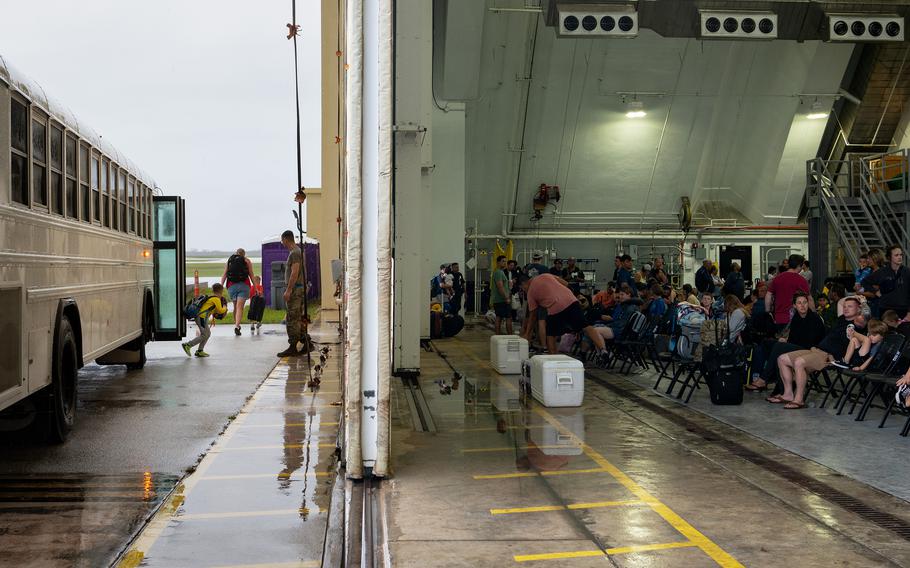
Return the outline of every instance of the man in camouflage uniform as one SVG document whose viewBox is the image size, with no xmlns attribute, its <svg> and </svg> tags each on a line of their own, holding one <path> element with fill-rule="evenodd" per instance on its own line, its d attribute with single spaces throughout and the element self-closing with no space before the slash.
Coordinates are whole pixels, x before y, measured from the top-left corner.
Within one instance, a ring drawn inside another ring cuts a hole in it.
<svg viewBox="0 0 910 568">
<path fill-rule="evenodd" d="M 304 276 L 302 251 L 295 241 L 293 232 L 288 230 L 281 234 L 281 242 L 289 251 L 286 269 L 287 278 L 284 298 L 287 308 L 287 314 L 286 318 L 289 347 L 285 351 L 278 353 L 278 357 L 286 357 L 299 356 L 305 352 L 296 350 L 298 342 L 307 343 L 306 333 L 302 322 L 303 314 L 304 299 L 306 292 L 306 286 Z"/>
</svg>

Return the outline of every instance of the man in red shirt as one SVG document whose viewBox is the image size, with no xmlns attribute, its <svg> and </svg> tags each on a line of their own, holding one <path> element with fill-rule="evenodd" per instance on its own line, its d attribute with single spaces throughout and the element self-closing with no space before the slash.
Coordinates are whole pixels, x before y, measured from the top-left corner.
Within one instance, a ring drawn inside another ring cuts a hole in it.
<svg viewBox="0 0 910 568">
<path fill-rule="evenodd" d="M 799 272 L 804 260 L 803 256 L 795 254 L 789 257 L 787 261 L 788 270 L 779 274 L 771 281 L 765 300 L 766 311 L 773 314 L 775 323 L 779 329 L 783 329 L 790 321 L 793 295 L 798 292 L 809 293 L 809 286 L 807 281 Z M 814 302 L 810 294 L 810 308 L 814 310 Z"/>
<path fill-rule="evenodd" d="M 550 274 L 542 274 L 530 280 L 524 275 L 519 275 L 519 282 L 527 297 L 531 321 L 528 329 L 534 329 L 537 316 L 537 308 L 541 307 L 547 309 L 546 332 L 547 349 L 550 354 L 557 354 L 556 339 L 566 333 L 584 332 L 594 343 L 599 353 L 605 352 L 605 343 L 603 338 L 587 321 L 578 301 L 565 280 Z"/>
</svg>

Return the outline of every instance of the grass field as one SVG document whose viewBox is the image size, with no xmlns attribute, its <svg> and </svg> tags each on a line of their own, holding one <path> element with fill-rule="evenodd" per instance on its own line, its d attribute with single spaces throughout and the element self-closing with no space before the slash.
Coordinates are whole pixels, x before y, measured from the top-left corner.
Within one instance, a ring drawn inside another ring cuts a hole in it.
<svg viewBox="0 0 910 568">
<path fill-rule="evenodd" d="M 192 279 L 195 270 L 199 270 L 199 276 L 201 280 L 204 279 L 214 282 L 218 280 L 224 272 L 226 260 L 223 262 L 209 262 L 205 259 L 197 258 L 188 258 L 186 264 L 186 276 Z M 261 275 L 261 262 L 253 262 L 254 275 Z"/>
</svg>

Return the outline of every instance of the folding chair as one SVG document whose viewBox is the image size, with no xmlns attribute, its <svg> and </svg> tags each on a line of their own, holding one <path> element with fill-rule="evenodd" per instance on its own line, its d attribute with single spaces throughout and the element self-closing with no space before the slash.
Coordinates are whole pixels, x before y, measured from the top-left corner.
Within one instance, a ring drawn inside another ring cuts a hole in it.
<svg viewBox="0 0 910 568">
<path fill-rule="evenodd" d="M 832 380 L 825 398 L 834 391 L 836 380 L 840 380 L 843 387 L 835 406 L 838 415 L 842 414 L 847 403 L 851 401 L 851 396 L 855 387 L 859 386 L 860 389 L 850 408 L 849 414 L 853 413 L 858 403 L 870 397 L 866 391 L 870 376 L 881 377 L 891 376 L 904 356 L 906 337 L 896 332 L 885 336 L 878 351 L 867 369 L 863 371 L 854 371 L 847 369 L 838 369 L 837 378 Z"/>
</svg>

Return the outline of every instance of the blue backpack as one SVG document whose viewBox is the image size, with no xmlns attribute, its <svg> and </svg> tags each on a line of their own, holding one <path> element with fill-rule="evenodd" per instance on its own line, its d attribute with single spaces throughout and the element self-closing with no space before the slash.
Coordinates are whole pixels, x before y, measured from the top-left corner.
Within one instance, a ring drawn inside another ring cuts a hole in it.
<svg viewBox="0 0 910 568">
<path fill-rule="evenodd" d="M 206 295 L 201 295 L 192 299 L 184 308 L 184 314 L 187 320 L 193 320 L 197 318 L 203 305 L 210 297 Z"/>
<path fill-rule="evenodd" d="M 440 286 L 439 279 L 438 275 L 431 278 L 431 299 L 441 294 L 442 290 Z"/>
</svg>

